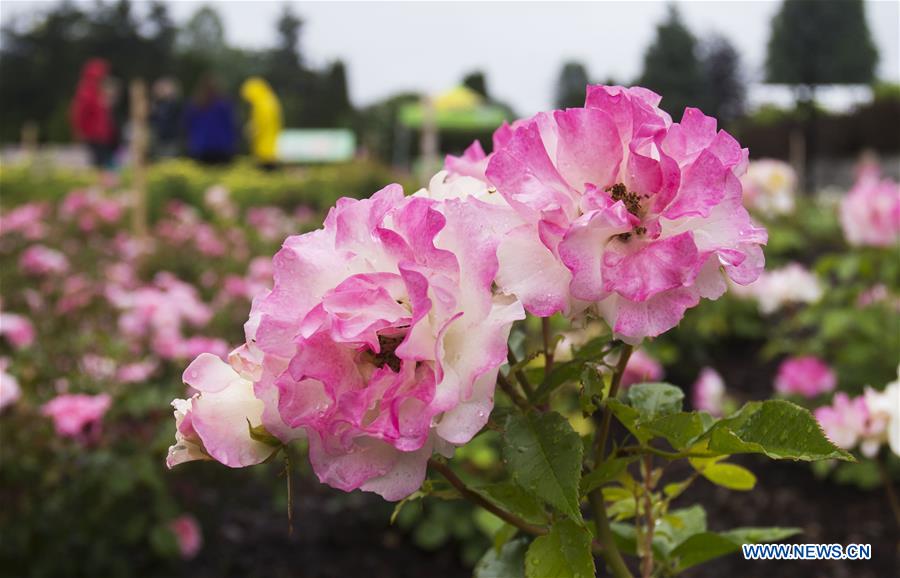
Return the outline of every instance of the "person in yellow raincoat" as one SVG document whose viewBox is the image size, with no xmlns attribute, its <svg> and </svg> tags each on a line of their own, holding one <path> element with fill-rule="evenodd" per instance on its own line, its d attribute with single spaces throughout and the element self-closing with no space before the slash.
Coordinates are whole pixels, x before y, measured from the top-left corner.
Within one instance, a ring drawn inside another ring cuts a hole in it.
<svg viewBox="0 0 900 578">
<path fill-rule="evenodd" d="M 242 98 L 248 102 L 251 108 L 250 118 L 247 128 L 247 134 L 250 141 L 250 147 L 252 155 L 262 168 L 270 170 L 276 167 L 277 159 L 277 138 L 282 129 L 282 119 L 281 106 L 277 97 L 267 82 L 260 77 L 251 77 L 242 84 L 241 91 Z"/>
</svg>

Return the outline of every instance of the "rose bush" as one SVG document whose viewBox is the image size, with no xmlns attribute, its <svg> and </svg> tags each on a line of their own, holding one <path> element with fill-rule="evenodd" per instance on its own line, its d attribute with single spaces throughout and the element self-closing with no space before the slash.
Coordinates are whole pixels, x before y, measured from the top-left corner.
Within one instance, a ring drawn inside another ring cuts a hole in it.
<svg viewBox="0 0 900 578">
<path fill-rule="evenodd" d="M 552 568 L 565 568 L 564 575 L 593 575 L 596 552 L 615 576 L 632 575 L 622 553 L 638 556 L 642 575 L 675 574 L 707 558 L 690 539 L 706 532 L 705 524 L 690 525 L 685 535 L 666 535 L 658 523 L 687 524 L 685 510 L 670 510 L 670 501 L 698 476 L 682 481 L 678 490 L 659 492 L 654 460 L 687 460 L 700 477 L 735 490 L 752 489 L 756 477 L 740 466 L 722 461 L 734 453 L 760 453 L 776 459 L 816 460 L 852 458 L 825 437 L 808 411 L 785 401 L 751 402 L 722 419 L 682 410 L 683 391 L 660 380 L 662 368 L 634 346 L 673 329 L 702 298 L 719 299 L 731 282 L 749 286 L 762 274 L 766 230 L 753 222 L 744 207 L 741 180 L 749 154 L 711 118 L 689 108 L 678 124 L 658 108 L 659 97 L 646 89 L 591 86 L 583 108 L 543 113 L 498 129 L 490 156 L 476 143 L 431 180 L 428 187 L 407 198 L 398 186 L 388 186 L 366 200 L 341 199 L 330 212 L 322 229 L 287 239 L 273 260 L 274 286 L 255 300 L 245 327 L 245 341 L 224 361 L 205 353 L 186 369 L 183 381 L 200 392 L 188 400 L 175 400 L 176 443 L 170 450 L 169 465 L 209 457 L 231 467 L 263 463 L 295 439 L 306 439 L 313 469 L 321 481 L 342 490 L 363 489 L 395 501 L 431 494 L 469 499 L 506 524 L 480 567 L 508 566 L 513 575 L 542 576 Z M 486 428 L 500 430 L 508 480 L 497 483 L 467 482 L 445 461 Z M 555 364 L 554 321 L 557 312 L 578 323 L 599 316 L 609 329 L 573 348 L 570 357 Z M 535 352 L 510 343 L 510 328 L 525 310 L 540 319 L 543 346 Z M 697 384 L 696 404 L 724 414 L 724 380 L 708 370 Z M 561 412 L 564 385 L 580 381 L 580 404 L 583 433 L 594 441 L 584 443 Z M 737 550 L 742 542 L 780 540 L 794 529 L 733 530 L 720 554 Z M 632 434 L 635 445 L 607 448 L 613 418 Z M 786 366 L 779 390 L 808 392 L 793 379 L 800 370 Z M 828 371 L 815 393 L 833 390 L 836 379 Z M 510 405 L 495 409 L 495 384 L 502 388 Z M 428 468 L 444 477 L 445 485 L 426 478 Z M 590 504 L 592 532 L 587 529 L 583 503 Z M 517 534 L 537 536 L 525 549 Z M 769 438 L 773 427 L 784 430 L 777 440 Z M 560 558 L 559 543 L 568 543 L 568 553 Z"/>
</svg>

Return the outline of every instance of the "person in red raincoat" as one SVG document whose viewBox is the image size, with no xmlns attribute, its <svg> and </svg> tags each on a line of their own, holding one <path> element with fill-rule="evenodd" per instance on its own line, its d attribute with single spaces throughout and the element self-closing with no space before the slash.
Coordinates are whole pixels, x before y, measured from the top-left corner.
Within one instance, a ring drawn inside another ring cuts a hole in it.
<svg viewBox="0 0 900 578">
<path fill-rule="evenodd" d="M 92 165 L 102 169 L 110 168 L 113 160 L 115 137 L 115 127 L 105 92 L 104 83 L 108 74 L 108 64 L 105 59 L 93 58 L 84 65 L 74 99 L 70 111 L 70 121 L 74 135 L 89 146 Z"/>
</svg>

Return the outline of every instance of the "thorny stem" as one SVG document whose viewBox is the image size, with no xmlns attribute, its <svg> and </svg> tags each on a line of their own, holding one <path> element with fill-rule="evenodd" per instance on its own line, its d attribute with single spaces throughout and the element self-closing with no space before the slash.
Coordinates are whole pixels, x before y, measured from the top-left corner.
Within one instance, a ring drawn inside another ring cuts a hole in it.
<svg viewBox="0 0 900 578">
<path fill-rule="evenodd" d="M 514 374 L 517 380 L 525 392 L 527 397 L 531 400 L 533 393 L 533 388 L 522 370 L 516 370 Z M 518 364 L 518 360 L 512 350 L 508 350 L 508 362 L 511 368 L 512 367 Z"/>
<path fill-rule="evenodd" d="M 877 456 L 876 461 L 882 480 L 889 503 L 894 515 L 896 523 L 900 528 L 900 500 L 898 500 L 897 494 L 893 486 L 893 482 L 885 464 L 883 459 Z"/>
<path fill-rule="evenodd" d="M 293 536 L 293 494 L 292 487 L 291 466 L 290 455 L 285 447 L 284 456 L 284 465 L 285 463 L 284 475 L 286 479 L 287 488 L 288 510 L 288 535 Z"/>
<path fill-rule="evenodd" d="M 610 527 L 601 486 L 589 493 L 589 500 L 593 510 L 598 540 L 603 548 L 601 553 L 608 567 L 616 578 L 632 578 L 632 574 L 627 567 L 615 543 Z M 598 466 L 603 461 L 606 443 L 609 433 L 611 418 L 612 414 L 607 405 L 604 410 L 600 428 L 595 439 L 594 450 L 594 467 Z M 615 371 L 612 378 L 609 394 L 609 398 L 615 397 L 617 393 L 629 358 L 633 350 L 632 346 L 626 344 L 623 348 Z"/>
<path fill-rule="evenodd" d="M 598 435 L 595 439 L 594 449 L 595 461 L 595 468 L 603 460 L 605 449 L 611 423 L 612 414 L 607 406 L 604 410 Z M 633 346 L 627 344 L 622 347 L 621 354 L 613 375 L 608 396 L 609 399 L 616 398 L 627 363 L 633 351 Z"/>
<path fill-rule="evenodd" d="M 554 351 L 551 350 L 551 332 L 550 319 L 546 317 L 541 318 L 543 347 L 545 360 L 545 374 L 549 374 L 554 360 Z"/>
<path fill-rule="evenodd" d="M 524 411 L 529 410 L 529 405 L 527 401 L 506 378 L 503 374 L 498 373 L 497 378 L 498 383 L 503 390 L 511 399 L 514 403 Z"/>
<path fill-rule="evenodd" d="M 524 532 L 536 536 L 547 534 L 547 529 L 529 523 L 517 516 L 497 506 L 478 493 L 472 490 L 444 463 L 431 458 L 428 463 L 431 468 L 441 474 L 463 497 L 490 512 L 502 520 L 518 528 Z"/>
</svg>

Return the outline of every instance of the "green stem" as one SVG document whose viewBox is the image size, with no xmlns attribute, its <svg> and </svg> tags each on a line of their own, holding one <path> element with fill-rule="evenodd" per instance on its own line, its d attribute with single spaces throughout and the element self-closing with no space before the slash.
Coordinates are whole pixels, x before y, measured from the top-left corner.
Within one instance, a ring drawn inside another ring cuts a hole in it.
<svg viewBox="0 0 900 578">
<path fill-rule="evenodd" d="M 545 375 L 549 375 L 554 361 L 554 351 L 551 350 L 551 334 L 552 332 L 549 318 L 545 317 L 541 318 L 543 347 L 545 360 Z"/>
<path fill-rule="evenodd" d="M 435 459 L 430 459 L 428 463 L 429 467 L 438 472 L 466 499 L 490 512 L 505 522 L 510 524 L 529 534 L 536 536 L 547 534 L 547 529 L 543 527 L 532 525 L 519 517 L 497 506 L 467 486 L 452 470 L 448 465 Z"/>
<path fill-rule="evenodd" d="M 602 492 L 602 487 L 598 487 L 589 493 L 589 499 L 594 515 L 598 541 L 604 547 L 601 553 L 610 570 L 616 578 L 632 578 L 632 575 L 625 563 L 617 547 L 611 530 Z M 594 450 L 594 467 L 598 467 L 604 459 L 605 448 L 609 432 L 612 414 L 607 406 L 604 411 L 599 431 L 595 439 Z M 632 345 L 624 345 L 612 379 L 608 398 L 614 398 L 618 392 L 628 360 L 633 350 Z"/>
<path fill-rule="evenodd" d="M 514 373 L 516 379 L 524 391 L 529 400 L 533 395 L 533 388 L 522 370 L 516 370 Z M 518 360 L 512 350 L 508 350 L 508 362 L 511 368 L 512 367 L 518 364 Z"/>
<path fill-rule="evenodd" d="M 671 452 L 663 450 L 650 446 L 635 446 L 627 446 L 619 448 L 615 452 L 617 455 L 622 454 L 647 454 L 659 456 L 671 460 L 687 458 L 709 458 L 711 454 L 700 452 Z"/>
<path fill-rule="evenodd" d="M 528 401 L 521 395 L 502 373 L 498 373 L 497 378 L 498 383 L 503 390 L 511 399 L 514 403 L 524 411 L 528 411 L 530 408 Z"/>
</svg>

